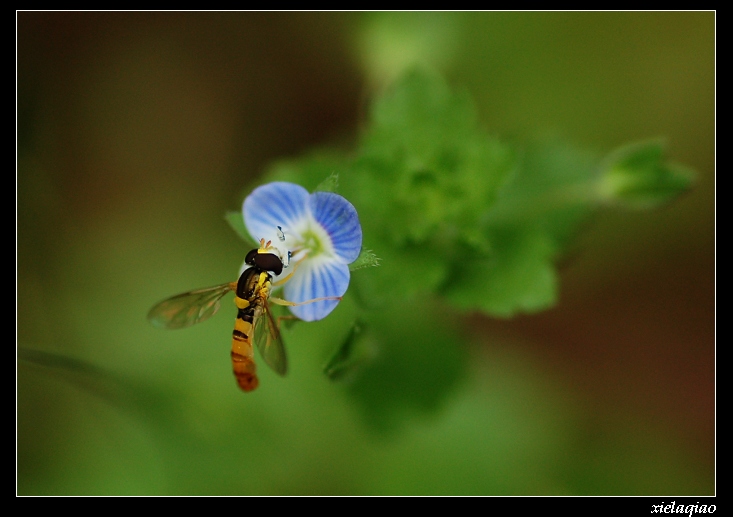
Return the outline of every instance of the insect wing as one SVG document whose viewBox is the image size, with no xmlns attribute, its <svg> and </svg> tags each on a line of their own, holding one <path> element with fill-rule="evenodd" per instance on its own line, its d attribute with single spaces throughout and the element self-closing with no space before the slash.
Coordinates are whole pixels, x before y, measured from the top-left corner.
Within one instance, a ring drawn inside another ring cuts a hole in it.
<svg viewBox="0 0 733 517">
<path fill-rule="evenodd" d="M 262 307 L 257 309 L 254 319 L 254 339 L 256 346 L 264 360 L 272 370 L 281 375 L 285 375 L 287 371 L 287 359 L 285 350 L 279 330 L 273 318 L 266 300 L 264 300 Z"/>
<path fill-rule="evenodd" d="M 236 289 L 236 283 L 228 283 L 217 286 L 190 291 L 167 299 L 154 306 L 148 313 L 148 319 L 150 323 L 159 328 L 172 329 L 178 329 L 185 328 L 208 319 L 216 313 L 220 306 L 219 300 L 230 291 Z"/>
</svg>

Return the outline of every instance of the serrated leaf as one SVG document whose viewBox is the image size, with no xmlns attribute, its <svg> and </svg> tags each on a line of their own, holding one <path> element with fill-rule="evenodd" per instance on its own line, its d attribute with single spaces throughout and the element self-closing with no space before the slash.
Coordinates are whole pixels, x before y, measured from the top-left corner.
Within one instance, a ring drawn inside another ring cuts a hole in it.
<svg viewBox="0 0 733 517">
<path fill-rule="evenodd" d="M 354 271 L 360 269 L 368 267 L 375 267 L 380 265 L 380 258 L 375 255 L 371 250 L 362 249 L 359 255 L 356 260 L 349 265 L 350 271 Z"/>
</svg>

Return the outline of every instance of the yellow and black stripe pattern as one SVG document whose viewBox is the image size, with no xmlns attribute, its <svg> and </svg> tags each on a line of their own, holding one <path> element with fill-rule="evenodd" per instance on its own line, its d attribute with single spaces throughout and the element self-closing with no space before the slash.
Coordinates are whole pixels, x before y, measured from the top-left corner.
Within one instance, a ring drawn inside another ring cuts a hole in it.
<svg viewBox="0 0 733 517">
<path fill-rule="evenodd" d="M 253 337 L 255 321 L 261 316 L 271 288 L 272 276 L 267 272 L 256 266 L 245 270 L 238 280 L 235 301 L 238 311 L 233 332 L 231 356 L 234 375 L 240 388 L 245 391 L 251 391 L 257 388 L 259 381 L 256 374 L 256 367 L 254 359 Z"/>
</svg>

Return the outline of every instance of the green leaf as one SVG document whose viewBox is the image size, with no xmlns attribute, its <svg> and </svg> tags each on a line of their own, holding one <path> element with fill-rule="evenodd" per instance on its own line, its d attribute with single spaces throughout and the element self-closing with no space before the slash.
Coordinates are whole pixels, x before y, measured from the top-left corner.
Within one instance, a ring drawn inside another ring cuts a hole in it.
<svg viewBox="0 0 733 517">
<path fill-rule="evenodd" d="M 549 308 L 555 303 L 557 295 L 557 277 L 554 266 L 555 246 L 547 234 L 535 230 L 535 232 L 498 233 L 492 237 L 493 251 L 489 258 L 468 258 L 455 268 L 454 272 L 444 290 L 447 299 L 458 308 L 471 311 L 479 311 L 498 317 L 511 317 L 520 312 L 531 313 Z"/>
<path fill-rule="evenodd" d="M 614 152 L 608 159 L 598 183 L 598 191 L 601 198 L 633 209 L 641 209 L 652 208 L 672 201 L 692 187 L 695 179 L 694 171 L 678 164 L 663 162 L 664 146 L 660 140 L 628 145 Z"/>
<path fill-rule="evenodd" d="M 493 203 L 500 187 L 516 166 L 516 156 L 512 149 L 496 139 L 490 137 L 478 126 L 475 107 L 466 92 L 453 93 L 440 76 L 421 69 L 414 69 L 401 78 L 385 95 L 376 102 L 372 111 L 372 123 L 363 140 L 362 148 L 355 161 L 353 173 L 358 177 L 350 181 L 360 183 L 352 191 L 360 195 L 366 208 L 377 216 L 389 239 L 399 245 L 435 242 L 437 235 L 452 234 L 477 225 L 482 212 Z"/>
<path fill-rule="evenodd" d="M 339 174 L 334 172 L 330 174 L 330 176 L 320 183 L 314 190 L 314 192 L 318 191 L 325 192 L 337 192 L 339 181 Z"/>
<path fill-rule="evenodd" d="M 423 246 L 409 247 L 400 249 L 393 246 L 385 246 L 380 249 L 380 265 L 351 276 L 351 286 L 363 306 L 371 308 L 381 307 L 410 300 L 418 296 L 423 296 L 436 290 L 445 280 L 449 273 L 447 260 L 428 248 Z"/>
<path fill-rule="evenodd" d="M 435 411 L 447 399 L 452 395 L 459 381 L 466 371 L 466 351 L 463 345 L 465 337 L 459 332 L 456 317 L 427 298 L 413 302 L 367 312 L 362 315 L 368 330 L 369 361 L 360 364 L 359 374 L 348 386 L 348 391 L 361 408 L 366 422 L 375 430 L 388 431 L 400 425 L 408 415 Z"/>
<path fill-rule="evenodd" d="M 370 250 L 362 249 L 359 255 L 356 260 L 349 265 L 350 271 L 354 271 L 360 269 L 368 267 L 375 267 L 380 265 L 380 259 Z"/>
<path fill-rule="evenodd" d="M 558 139 L 545 139 L 527 142 L 522 146 L 516 170 L 502 187 L 494 204 L 486 210 L 482 218 L 483 226 L 482 230 L 507 228 L 513 231 L 518 228 L 541 230 L 551 236 L 559 248 L 565 245 L 597 204 L 596 183 L 598 160 L 594 154 L 574 147 Z"/>
<path fill-rule="evenodd" d="M 340 381 L 353 380 L 359 368 L 374 359 L 376 355 L 376 350 L 375 345 L 370 338 L 363 322 L 356 321 L 350 329 L 348 334 L 334 354 L 325 365 L 323 370 L 326 376 L 335 381 Z"/>
</svg>

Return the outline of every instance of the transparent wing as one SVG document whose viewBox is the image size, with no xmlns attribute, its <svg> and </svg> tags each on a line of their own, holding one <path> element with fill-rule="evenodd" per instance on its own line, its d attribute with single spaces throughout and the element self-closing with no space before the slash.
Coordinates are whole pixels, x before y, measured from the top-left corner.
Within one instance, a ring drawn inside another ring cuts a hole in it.
<svg viewBox="0 0 733 517">
<path fill-rule="evenodd" d="M 236 282 L 191 291 L 171 297 L 155 305 L 149 312 L 147 317 L 151 324 L 159 328 L 172 329 L 185 328 L 208 319 L 216 313 L 220 306 L 219 300 L 228 292 L 236 289 Z"/>
<path fill-rule="evenodd" d="M 272 370 L 281 375 L 285 375 L 287 371 L 287 359 L 285 350 L 279 330 L 273 318 L 267 301 L 265 300 L 262 307 L 255 312 L 254 323 L 254 339 L 256 346 L 264 360 Z"/>
</svg>

